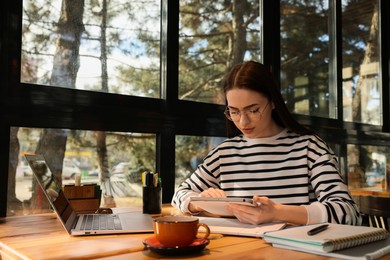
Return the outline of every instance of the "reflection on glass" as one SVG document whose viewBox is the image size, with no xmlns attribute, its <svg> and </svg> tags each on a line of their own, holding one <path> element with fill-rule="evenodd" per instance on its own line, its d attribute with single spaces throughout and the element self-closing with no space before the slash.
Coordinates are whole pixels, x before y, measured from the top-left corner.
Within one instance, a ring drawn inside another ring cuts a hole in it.
<svg viewBox="0 0 390 260">
<path fill-rule="evenodd" d="M 30 163 L 29 164 L 31 167 L 36 179 L 39 184 L 40 188 L 38 189 L 42 189 L 42 191 L 50 201 L 51 207 L 52 205 L 61 216 L 66 210 L 69 206 L 68 202 L 62 191 L 62 186 L 60 181 L 55 178 L 43 157 L 41 158 L 29 159 Z"/>
<path fill-rule="evenodd" d="M 336 86 L 329 86 L 329 56 L 328 1 L 302 1 L 282 0 L 280 8 L 281 35 L 281 89 L 287 105 L 290 111 L 295 113 L 332 118 L 336 118 L 336 107 L 337 103 L 336 94 Z"/>
<path fill-rule="evenodd" d="M 21 147 L 18 149 L 17 144 L 10 144 L 10 158 L 19 158 L 16 170 L 16 182 L 9 185 L 15 185 L 16 199 L 24 203 L 22 211 L 14 214 L 30 214 L 40 207 L 39 203 L 46 198 L 36 199 L 41 194 L 34 194 L 37 190 L 37 185 L 33 180 L 32 173 L 24 158 L 23 154 L 43 154 L 54 176 L 61 176 L 60 184 L 66 185 L 75 183 L 74 172 L 79 171 L 82 184 L 99 184 L 103 193 L 102 203 L 113 203 L 117 207 L 123 207 L 141 205 L 142 192 L 141 175 L 142 171 L 156 171 L 156 135 L 152 134 L 116 132 L 107 132 L 61 129 L 21 128 L 12 128 Z M 9 198 L 8 205 L 12 205 L 12 198 Z M 44 151 L 56 151 L 55 155 Z M 43 180 L 46 181 L 46 175 L 43 175 Z M 42 205 L 47 209 L 47 205 Z M 54 134 L 55 138 L 51 139 Z"/>
<path fill-rule="evenodd" d="M 207 154 L 213 148 L 220 144 L 226 137 L 215 137 L 195 136 L 191 136 L 177 135 L 176 140 L 175 169 L 175 189 L 192 173 L 196 170 L 199 165 L 203 162 L 203 159 Z"/>
<path fill-rule="evenodd" d="M 343 112 L 345 121 L 359 122 L 377 125 L 382 125 L 381 94 L 381 88 L 379 76 L 379 70 L 380 66 L 379 61 L 380 54 L 379 41 L 379 23 L 378 0 L 359 0 L 357 1 L 342 1 L 342 32 L 343 40 L 342 51 L 343 69 L 342 73 L 343 79 Z"/>
<path fill-rule="evenodd" d="M 261 60 L 261 35 L 259 11 L 259 0 L 232 1 L 218 0 L 208 0 L 200 1 L 180 0 L 179 48 L 179 99 L 210 103 L 224 104 L 224 97 L 221 90 L 223 78 L 227 72 L 235 64 L 248 60 Z"/>
<path fill-rule="evenodd" d="M 355 145 L 351 144 L 347 146 L 348 160 L 348 184 L 351 189 L 356 188 L 373 187 L 382 188 L 386 189 L 390 180 L 388 177 L 390 173 L 390 161 L 386 158 L 389 158 L 390 152 L 390 148 L 385 146 Z"/>
<path fill-rule="evenodd" d="M 108 1 L 72 1 L 73 6 L 61 6 L 63 1 L 59 0 L 50 1 L 50 5 L 44 1 L 33 1 L 23 0 L 23 9 L 22 53 L 21 70 L 21 82 L 112 93 L 160 98 L 160 8 L 160 1 L 155 0 L 147 1 L 126 1 L 122 0 Z"/>
</svg>

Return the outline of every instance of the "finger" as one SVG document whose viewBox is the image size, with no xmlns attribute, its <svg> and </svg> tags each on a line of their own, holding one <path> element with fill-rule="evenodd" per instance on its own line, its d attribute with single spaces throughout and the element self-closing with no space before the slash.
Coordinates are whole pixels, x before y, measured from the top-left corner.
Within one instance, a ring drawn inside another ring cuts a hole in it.
<svg viewBox="0 0 390 260">
<path fill-rule="evenodd" d="M 260 205 L 262 204 L 266 205 L 270 204 L 270 200 L 271 201 L 268 197 L 261 196 L 263 197 L 258 196 L 254 196 L 253 199 L 254 203 L 258 204 L 256 205 Z"/>
<path fill-rule="evenodd" d="M 252 215 L 256 213 L 257 209 L 256 209 L 257 207 L 250 206 L 233 203 L 228 203 L 230 204 L 226 207 L 229 207 L 229 211 L 230 210 L 237 213 L 238 214 L 243 213 L 252 214 Z"/>
<path fill-rule="evenodd" d="M 200 193 L 200 197 L 213 197 L 213 193 L 212 195 L 213 190 L 214 189 L 210 188 L 206 190 L 204 190 L 204 191 Z"/>
<path fill-rule="evenodd" d="M 209 193 L 210 192 L 205 191 L 201 193 L 200 192 L 200 197 L 211 197 Z"/>
<path fill-rule="evenodd" d="M 221 189 L 210 188 L 206 191 L 207 193 L 210 197 L 226 197 L 224 191 L 220 190 Z"/>
<path fill-rule="evenodd" d="M 194 203 L 190 203 L 189 206 L 189 210 L 192 212 L 198 212 L 205 211 L 203 209 L 194 205 L 192 204 Z"/>
<path fill-rule="evenodd" d="M 251 216 L 254 216 L 244 212 L 238 212 L 240 213 L 236 213 L 235 215 L 238 220 L 243 223 L 256 224 L 255 220 L 251 219 L 254 218 Z"/>
<path fill-rule="evenodd" d="M 220 197 L 226 197 L 226 195 L 224 191 L 220 189 L 216 189 L 216 190 L 218 193 Z"/>
</svg>

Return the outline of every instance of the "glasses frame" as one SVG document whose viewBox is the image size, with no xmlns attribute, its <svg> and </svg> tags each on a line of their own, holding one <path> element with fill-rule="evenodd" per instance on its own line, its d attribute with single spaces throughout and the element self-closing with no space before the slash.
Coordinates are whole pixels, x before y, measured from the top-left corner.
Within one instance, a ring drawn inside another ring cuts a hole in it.
<svg viewBox="0 0 390 260">
<path fill-rule="evenodd" d="M 237 114 L 238 118 L 237 120 L 233 120 L 233 119 L 230 114 L 229 107 L 226 107 L 224 113 L 225 117 L 229 120 L 233 122 L 239 122 L 243 113 L 245 113 L 246 116 L 252 120 L 253 119 L 250 115 L 250 113 L 248 117 L 248 115 L 249 109 L 245 110 L 239 110 L 237 111 L 238 115 Z M 256 112 L 260 114 L 258 120 L 261 120 L 264 113 L 268 106 L 270 102 L 267 102 L 267 103 L 262 111 L 258 111 L 261 109 L 259 107 Z M 255 115 L 255 113 L 252 113 L 252 115 Z"/>
</svg>

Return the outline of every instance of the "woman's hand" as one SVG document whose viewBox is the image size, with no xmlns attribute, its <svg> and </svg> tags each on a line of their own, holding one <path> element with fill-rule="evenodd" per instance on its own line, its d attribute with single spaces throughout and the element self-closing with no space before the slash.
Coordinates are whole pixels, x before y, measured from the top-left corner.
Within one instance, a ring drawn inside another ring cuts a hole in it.
<svg viewBox="0 0 390 260">
<path fill-rule="evenodd" d="M 307 223 L 308 216 L 305 207 L 301 206 L 285 205 L 273 202 L 272 200 L 267 197 L 262 197 L 254 196 L 253 201 L 256 206 L 254 207 L 235 204 L 232 203 L 227 206 L 227 209 L 233 213 L 237 218 L 240 222 L 253 224 L 270 223 L 268 222 L 278 221 L 291 223 L 299 225 Z"/>
<path fill-rule="evenodd" d="M 237 218 L 240 222 L 254 224 L 258 224 L 270 222 L 276 220 L 275 216 L 277 211 L 277 204 L 267 197 L 262 197 L 254 196 L 253 199 L 254 207 L 236 204 L 232 203 L 227 206 L 227 209 L 233 213 Z"/>
<path fill-rule="evenodd" d="M 211 197 L 215 198 L 220 197 L 226 197 L 226 195 L 224 191 L 219 189 L 214 188 L 210 188 L 206 190 L 205 190 L 199 194 L 199 197 Z M 189 210 L 194 213 L 204 211 L 202 208 L 196 207 L 191 203 L 189 205 Z"/>
<path fill-rule="evenodd" d="M 202 192 L 201 192 L 199 196 L 202 197 L 211 197 L 215 198 L 222 197 L 226 197 L 226 195 L 224 191 L 219 189 L 214 188 L 210 188 L 206 190 Z"/>
</svg>

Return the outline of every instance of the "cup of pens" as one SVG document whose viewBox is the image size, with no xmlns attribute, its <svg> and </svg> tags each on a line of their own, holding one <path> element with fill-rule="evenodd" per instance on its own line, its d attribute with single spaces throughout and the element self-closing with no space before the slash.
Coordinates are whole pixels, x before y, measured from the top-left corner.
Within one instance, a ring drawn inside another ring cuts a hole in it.
<svg viewBox="0 0 390 260">
<path fill-rule="evenodd" d="M 162 195 L 161 178 L 160 178 L 158 173 L 148 172 L 143 172 L 142 175 L 143 197 L 143 213 L 150 214 L 159 214 L 161 213 L 162 205 Z"/>
</svg>

